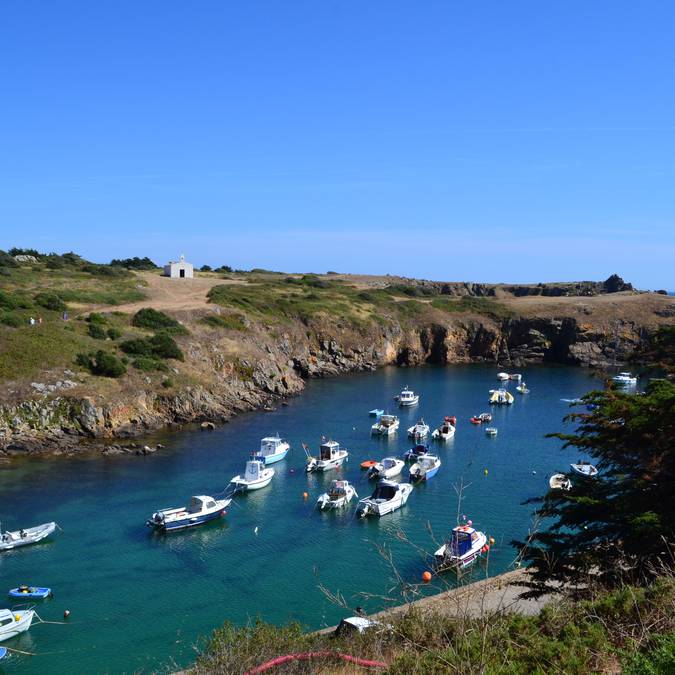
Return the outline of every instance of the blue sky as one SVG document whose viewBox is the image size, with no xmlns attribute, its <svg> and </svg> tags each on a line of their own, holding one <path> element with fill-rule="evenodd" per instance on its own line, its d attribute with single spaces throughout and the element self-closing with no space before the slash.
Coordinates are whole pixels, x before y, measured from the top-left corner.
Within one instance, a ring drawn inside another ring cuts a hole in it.
<svg viewBox="0 0 675 675">
<path fill-rule="evenodd" d="M 96 261 L 145 254 L 161 263 L 183 252 L 193 262 L 297 271 L 342 271 L 398 274 L 447 280 L 516 281 L 602 279 L 615 271 L 643 288 L 675 288 L 675 52 L 673 48 L 674 2 L 655 2 L 405 2 L 145 1 L 57 2 L 6 0 L 0 7 L 0 249 L 14 245 L 61 251 L 73 249 Z"/>
</svg>

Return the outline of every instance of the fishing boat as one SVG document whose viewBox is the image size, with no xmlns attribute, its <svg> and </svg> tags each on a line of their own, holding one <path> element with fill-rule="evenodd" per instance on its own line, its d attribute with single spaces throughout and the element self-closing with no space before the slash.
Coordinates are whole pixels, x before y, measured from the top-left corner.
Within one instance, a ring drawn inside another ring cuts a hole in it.
<svg viewBox="0 0 675 675">
<path fill-rule="evenodd" d="M 160 531 L 167 532 L 176 531 L 200 525 L 222 516 L 225 510 L 232 500 L 229 498 L 218 500 L 210 496 L 198 495 L 191 498 L 188 506 L 159 510 L 145 523 L 150 527 Z"/>
<path fill-rule="evenodd" d="M 445 441 L 450 439 L 455 435 L 456 421 L 456 417 L 446 416 L 440 426 L 433 431 L 432 435 L 432 439 Z"/>
<path fill-rule="evenodd" d="M 405 464 L 402 460 L 392 457 L 386 457 L 377 463 L 368 470 L 368 478 L 381 479 L 390 479 L 400 474 Z"/>
<path fill-rule="evenodd" d="M 383 409 L 373 409 L 369 411 L 369 416 L 379 418 L 382 414 L 383 416 L 384 411 Z"/>
<path fill-rule="evenodd" d="M 276 436 L 272 436 L 261 439 L 260 450 L 254 454 L 254 459 L 261 461 L 266 465 L 278 462 L 284 459 L 290 449 L 289 443 L 285 440 L 280 438 L 278 434 Z"/>
<path fill-rule="evenodd" d="M 572 489 L 572 484 L 570 480 L 563 474 L 558 473 L 552 475 L 549 480 L 549 485 L 551 490 L 563 490 L 568 491 Z"/>
<path fill-rule="evenodd" d="M 270 484 L 275 474 L 275 469 L 266 467 L 263 461 L 255 459 L 247 461 L 244 474 L 235 476 L 230 482 L 234 487 L 235 492 L 244 492 L 251 491 L 263 488 Z"/>
<path fill-rule="evenodd" d="M 44 539 L 53 533 L 56 528 L 56 522 L 50 522 L 44 524 L 15 531 L 5 531 L 0 534 L 0 551 L 4 551 L 36 543 Z"/>
<path fill-rule="evenodd" d="M 470 565 L 488 550 L 487 538 L 485 534 L 468 525 L 461 525 L 452 529 L 450 540 L 441 546 L 434 554 L 438 565 L 442 568 L 461 569 Z"/>
<path fill-rule="evenodd" d="M 570 465 L 572 470 L 576 473 L 582 476 L 587 477 L 595 477 L 598 473 L 598 469 L 587 461 L 579 461 L 578 463 L 574 463 Z"/>
<path fill-rule="evenodd" d="M 12 589 L 8 592 L 8 596 L 13 598 L 30 599 L 42 599 L 53 596 L 50 588 L 44 587 L 33 587 L 25 585 Z"/>
<path fill-rule="evenodd" d="M 397 483 L 385 480 L 380 480 L 376 486 L 374 491 L 370 497 L 360 500 L 357 509 L 357 516 L 364 517 L 371 515 L 381 516 L 393 512 L 405 504 L 414 487 L 408 483 Z"/>
<path fill-rule="evenodd" d="M 396 399 L 401 407 L 413 406 L 419 403 L 420 396 L 407 388 L 407 385 L 396 398 Z"/>
<path fill-rule="evenodd" d="M 319 456 L 316 458 L 312 457 L 308 457 L 307 471 L 325 471 L 335 469 L 341 466 L 348 456 L 348 451 L 340 448 L 339 442 L 330 440 L 321 443 L 319 450 Z"/>
<path fill-rule="evenodd" d="M 501 373 L 497 373 L 497 379 L 501 381 L 505 381 L 509 380 L 509 374 L 505 372 L 499 372 Z"/>
<path fill-rule="evenodd" d="M 490 390 L 489 403 L 493 404 L 504 405 L 509 405 L 514 402 L 514 398 L 512 394 L 504 389 L 501 388 L 496 390 Z"/>
<path fill-rule="evenodd" d="M 386 436 L 393 434 L 399 429 L 400 422 L 397 416 L 387 414 L 383 414 L 371 427 L 371 433 Z"/>
<path fill-rule="evenodd" d="M 0 642 L 12 638 L 29 629 L 36 612 L 31 608 L 28 609 L 18 610 L 0 609 Z"/>
<path fill-rule="evenodd" d="M 428 454 L 429 446 L 425 444 L 417 444 L 406 452 L 403 457 L 407 461 L 416 461 L 417 458 L 422 455 Z"/>
<path fill-rule="evenodd" d="M 407 429 L 408 436 L 419 439 L 424 438 L 428 435 L 430 430 L 429 425 L 426 424 L 422 418 L 416 424 Z"/>
<path fill-rule="evenodd" d="M 530 392 L 530 391 L 527 387 L 525 382 L 523 381 L 516 387 L 516 391 L 517 391 L 522 394 L 526 394 Z"/>
<path fill-rule="evenodd" d="M 498 429 L 495 427 L 487 427 L 485 430 L 486 435 L 494 437 L 498 434 Z"/>
<path fill-rule="evenodd" d="M 349 504 L 353 497 L 359 498 L 355 489 L 347 480 L 333 480 L 327 492 L 320 495 L 317 501 L 317 505 L 321 510 L 341 508 Z"/>
<path fill-rule="evenodd" d="M 441 461 L 439 457 L 432 455 L 426 454 L 418 457 L 416 462 L 409 468 L 409 476 L 411 481 L 428 481 L 437 473 L 441 465 Z"/>
<path fill-rule="evenodd" d="M 628 372 L 621 372 L 612 377 L 612 381 L 618 384 L 625 385 L 635 385 L 637 382 L 637 378 Z"/>
</svg>

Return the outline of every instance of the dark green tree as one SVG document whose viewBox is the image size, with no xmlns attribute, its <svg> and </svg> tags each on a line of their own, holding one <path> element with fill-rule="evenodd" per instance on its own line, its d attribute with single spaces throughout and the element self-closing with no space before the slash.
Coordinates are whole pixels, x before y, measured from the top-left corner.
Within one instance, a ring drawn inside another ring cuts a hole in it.
<svg viewBox="0 0 675 675">
<path fill-rule="evenodd" d="M 572 413 L 566 419 L 578 424 L 573 434 L 551 434 L 590 458 L 600 472 L 594 479 L 570 475 L 573 485 L 571 491 L 551 491 L 544 497 L 532 501 L 539 504 L 536 514 L 546 528 L 533 532 L 526 542 L 513 541 L 532 573 L 526 584 L 530 589 L 525 595 L 533 596 L 560 589 L 560 584 L 583 584 L 592 578 L 594 584 L 611 587 L 624 582 L 646 583 L 665 568 L 674 566 L 675 538 L 675 384 L 664 380 L 651 383 L 644 394 L 632 394 L 612 389 L 588 394 L 582 401 L 593 411 Z"/>
</svg>

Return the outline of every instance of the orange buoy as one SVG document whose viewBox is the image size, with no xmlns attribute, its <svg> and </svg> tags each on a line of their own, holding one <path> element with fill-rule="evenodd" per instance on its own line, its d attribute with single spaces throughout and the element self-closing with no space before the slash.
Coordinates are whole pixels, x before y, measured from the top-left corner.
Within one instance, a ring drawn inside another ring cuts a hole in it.
<svg viewBox="0 0 675 675">
<path fill-rule="evenodd" d="M 432 574 L 428 571 L 424 571 L 422 575 L 422 579 L 424 583 L 428 583 L 430 582 L 432 578 Z"/>
<path fill-rule="evenodd" d="M 495 541 L 496 540 L 492 537 L 489 538 L 489 543 L 490 545 L 494 545 Z"/>
<path fill-rule="evenodd" d="M 310 496 L 309 495 L 307 491 L 303 492 L 303 498 L 306 499 Z"/>
</svg>

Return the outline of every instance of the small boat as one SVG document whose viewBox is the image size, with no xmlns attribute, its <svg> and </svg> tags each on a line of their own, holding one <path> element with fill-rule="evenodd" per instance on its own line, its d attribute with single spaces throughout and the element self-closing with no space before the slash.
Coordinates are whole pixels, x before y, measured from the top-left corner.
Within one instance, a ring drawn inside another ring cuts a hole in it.
<svg viewBox="0 0 675 675">
<path fill-rule="evenodd" d="M 396 510 L 406 503 L 409 496 L 413 489 L 412 485 L 408 483 L 397 483 L 385 480 L 381 480 L 377 484 L 373 493 L 370 497 L 360 500 L 357 509 L 357 516 L 364 517 L 371 515 L 381 516 L 387 514 Z"/>
<path fill-rule="evenodd" d="M 419 439 L 424 438 L 428 435 L 430 430 L 429 425 L 426 424 L 422 418 L 417 423 L 408 429 L 408 436 Z"/>
<path fill-rule="evenodd" d="M 383 479 L 390 479 L 400 474 L 405 464 L 402 460 L 392 457 L 386 457 L 369 469 L 368 476 L 370 478 Z"/>
<path fill-rule="evenodd" d="M 367 470 L 379 463 L 375 460 L 364 460 L 366 461 L 361 462 L 360 466 L 362 470 Z"/>
<path fill-rule="evenodd" d="M 397 416 L 387 414 L 383 414 L 371 428 L 371 433 L 386 436 L 393 434 L 399 429 L 400 422 Z"/>
<path fill-rule="evenodd" d="M 335 509 L 345 507 L 355 496 L 358 500 L 358 495 L 354 487 L 347 480 L 333 480 L 328 491 L 320 496 L 317 501 L 317 504 L 321 510 L 328 509 Z"/>
<path fill-rule="evenodd" d="M 517 374 L 509 374 L 509 380 L 520 381 L 521 381 L 523 375 L 515 373 Z"/>
<path fill-rule="evenodd" d="M 572 489 L 572 484 L 570 480 L 563 474 L 558 473 L 552 475 L 549 480 L 549 485 L 551 490 L 563 490 L 568 491 Z"/>
<path fill-rule="evenodd" d="M 266 468 L 264 462 L 256 459 L 247 461 L 244 475 L 236 475 L 230 482 L 234 486 L 235 492 L 243 492 L 255 490 L 263 488 L 269 485 L 275 474 L 274 468 Z"/>
<path fill-rule="evenodd" d="M 488 423 L 492 421 L 492 414 L 487 412 L 482 412 L 478 417 L 479 420 L 483 423 Z"/>
<path fill-rule="evenodd" d="M 461 525 L 453 528 L 450 540 L 441 546 L 434 554 L 438 565 L 443 568 L 461 569 L 471 564 L 487 550 L 487 538 L 485 534 L 468 525 Z"/>
<path fill-rule="evenodd" d="M 595 477 L 598 473 L 598 469 L 587 461 L 579 461 L 578 463 L 570 465 L 572 470 L 576 473 L 583 476 L 588 477 Z"/>
<path fill-rule="evenodd" d="M 487 427 L 485 430 L 486 435 L 494 437 L 498 434 L 498 429 L 495 427 Z"/>
<path fill-rule="evenodd" d="M 509 405 L 514 402 L 514 398 L 512 394 L 504 389 L 498 389 L 496 390 L 490 390 L 489 403 L 494 404 L 502 405 L 504 404 Z"/>
<path fill-rule="evenodd" d="M 25 585 L 12 589 L 8 593 L 9 597 L 16 598 L 44 599 L 52 596 L 52 592 L 50 588 L 44 587 L 33 587 Z"/>
<path fill-rule="evenodd" d="M 611 378 L 613 382 L 623 385 L 635 385 L 637 382 L 637 378 L 628 372 L 621 372 Z"/>
<path fill-rule="evenodd" d="M 8 653 L 6 648 L 2 647 L 0 647 L 0 660 L 4 659 L 7 654 Z"/>
<path fill-rule="evenodd" d="M 432 434 L 433 439 L 446 441 L 453 437 L 455 433 L 456 423 L 456 417 L 446 416 L 441 424 Z"/>
<path fill-rule="evenodd" d="M 407 385 L 396 398 L 396 399 L 401 407 L 413 406 L 419 403 L 420 396 L 407 388 Z"/>
<path fill-rule="evenodd" d="M 530 391 L 526 386 L 526 384 L 524 381 L 516 387 L 516 391 L 517 391 L 522 394 L 526 394 L 531 392 Z"/>
<path fill-rule="evenodd" d="M 409 468 L 409 476 L 411 481 L 426 481 L 431 479 L 438 471 L 441 465 L 441 461 L 439 457 L 432 455 L 426 454 L 418 457 L 416 462 Z"/>
<path fill-rule="evenodd" d="M 416 461 L 417 458 L 422 455 L 428 454 L 429 446 L 425 444 L 417 444 L 406 452 L 403 457 L 407 461 Z"/>
<path fill-rule="evenodd" d="M 277 435 L 276 436 L 266 437 L 261 440 L 260 450 L 254 454 L 254 459 L 261 461 L 266 465 L 278 462 L 284 459 L 290 449 L 289 443 Z"/>
<path fill-rule="evenodd" d="M 348 456 L 348 451 L 340 448 L 339 442 L 330 440 L 321 443 L 319 455 L 317 458 L 312 457 L 308 460 L 307 471 L 325 471 L 335 469 L 341 466 Z"/>
<path fill-rule="evenodd" d="M 146 524 L 156 530 L 167 532 L 180 530 L 195 526 L 201 525 L 222 516 L 225 510 L 232 500 L 228 499 L 218 500 L 210 496 L 199 495 L 191 497 L 188 507 L 183 506 L 171 509 L 165 509 L 155 512 Z"/>
<path fill-rule="evenodd" d="M 5 531 L 0 534 L 0 551 L 9 550 L 41 541 L 53 533 L 56 528 L 56 522 L 50 522 L 36 526 L 15 531 Z"/>
<path fill-rule="evenodd" d="M 378 418 L 379 417 L 384 413 L 384 409 L 373 409 L 369 411 L 369 416 Z"/>
<path fill-rule="evenodd" d="M 502 372 L 501 372 L 497 374 L 497 379 L 501 381 L 504 381 L 509 380 L 510 377 L 508 373 Z"/>
<path fill-rule="evenodd" d="M 0 609 L 0 642 L 12 638 L 29 629 L 35 614 L 33 609 L 18 610 Z"/>
</svg>

